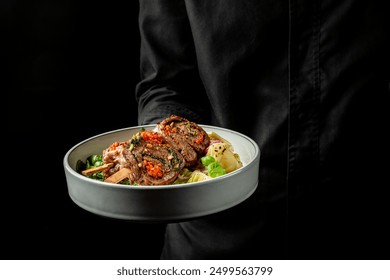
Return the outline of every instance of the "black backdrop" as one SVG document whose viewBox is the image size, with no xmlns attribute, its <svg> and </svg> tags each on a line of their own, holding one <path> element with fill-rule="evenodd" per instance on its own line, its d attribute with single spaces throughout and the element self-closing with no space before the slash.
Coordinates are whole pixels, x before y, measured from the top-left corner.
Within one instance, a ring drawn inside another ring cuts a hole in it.
<svg viewBox="0 0 390 280">
<path fill-rule="evenodd" d="M 3 135 L 6 154 L 2 162 L 4 180 L 1 184 L 2 225 L 1 229 L 3 245 L 0 251 L 0 259 L 158 259 L 163 241 L 164 225 L 136 223 L 100 217 L 82 209 L 72 202 L 68 194 L 62 162 L 65 154 L 71 147 L 83 140 L 100 133 L 137 124 L 137 108 L 134 98 L 135 85 L 139 80 L 139 60 L 138 1 L 91 1 L 57 0 L 21 1 L 12 0 L 1 5 L 1 24 L 6 36 L 2 44 L 2 65 L 6 67 L 1 84 L 6 86 L 7 98 L 7 130 Z"/>
</svg>

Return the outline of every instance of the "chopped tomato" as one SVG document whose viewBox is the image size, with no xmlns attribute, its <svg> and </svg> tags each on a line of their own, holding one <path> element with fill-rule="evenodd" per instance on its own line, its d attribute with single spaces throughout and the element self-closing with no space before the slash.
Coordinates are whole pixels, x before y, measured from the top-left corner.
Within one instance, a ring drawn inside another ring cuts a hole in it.
<svg viewBox="0 0 390 280">
<path fill-rule="evenodd" d="M 163 142 L 163 139 L 161 135 L 155 132 L 151 131 L 143 131 L 141 134 L 143 140 L 148 141 L 154 142 L 160 144 L 164 143 Z"/>
<path fill-rule="evenodd" d="M 196 144 L 201 144 L 204 140 L 204 136 L 202 133 L 195 141 Z"/>
<path fill-rule="evenodd" d="M 114 150 L 119 146 L 119 142 L 116 142 L 112 143 L 109 147 L 109 149 Z"/>
<path fill-rule="evenodd" d="M 177 127 L 171 127 L 170 125 L 166 125 L 164 128 L 164 131 L 166 135 L 169 135 L 171 133 L 177 133 L 178 131 L 177 132 Z"/>
<path fill-rule="evenodd" d="M 147 170 L 148 175 L 149 175 L 155 178 L 161 178 L 163 177 L 163 173 L 159 165 L 154 165 L 150 162 L 146 160 L 144 160 L 144 164 Z"/>
</svg>

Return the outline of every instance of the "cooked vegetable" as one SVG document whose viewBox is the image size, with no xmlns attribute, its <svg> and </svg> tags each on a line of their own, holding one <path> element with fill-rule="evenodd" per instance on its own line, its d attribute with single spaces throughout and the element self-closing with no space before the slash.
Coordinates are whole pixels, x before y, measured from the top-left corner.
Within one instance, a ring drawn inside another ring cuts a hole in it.
<svg viewBox="0 0 390 280">
<path fill-rule="evenodd" d="M 201 161 L 204 166 L 207 166 L 212 163 L 215 162 L 215 158 L 212 156 L 208 156 L 210 155 L 203 157 L 202 156 Z"/>
<path fill-rule="evenodd" d="M 76 171 L 80 173 L 85 170 L 100 166 L 103 164 L 102 155 L 93 154 L 86 159 L 85 163 L 79 159 L 76 165 Z"/>
<path fill-rule="evenodd" d="M 208 180 L 212 178 L 199 170 L 195 170 L 192 174 L 188 181 L 186 182 L 189 183 L 198 182 Z"/>
<path fill-rule="evenodd" d="M 210 177 L 215 178 L 226 174 L 226 172 L 224 168 L 223 168 L 219 162 L 215 161 L 216 162 L 211 163 L 207 166 L 207 170 Z"/>
<path fill-rule="evenodd" d="M 129 174 L 131 171 L 131 170 L 127 168 L 123 168 L 109 177 L 105 179 L 105 182 L 114 183 L 119 183 L 128 178 Z"/>
<path fill-rule="evenodd" d="M 219 162 L 223 169 L 228 173 L 233 171 L 241 167 L 242 163 L 239 157 L 239 155 L 233 152 L 230 145 L 228 143 L 224 142 L 219 142 L 221 143 L 214 143 L 209 146 L 207 154 L 208 156 L 212 156 L 218 162 Z"/>
<path fill-rule="evenodd" d="M 221 165 L 213 156 L 208 155 L 206 156 L 201 158 L 201 161 L 204 166 L 207 167 L 207 174 L 211 177 L 213 178 L 221 176 L 226 174 L 226 171 Z"/>
<path fill-rule="evenodd" d="M 84 175 L 87 176 L 88 176 L 92 175 L 97 172 L 104 171 L 113 166 L 113 163 L 106 163 L 108 164 L 99 165 L 101 166 L 93 167 L 93 166 L 88 169 L 86 169 L 80 172 Z"/>
<path fill-rule="evenodd" d="M 180 173 L 179 174 L 177 178 L 174 182 L 174 184 L 178 184 L 187 183 L 193 172 L 186 168 L 183 168 L 182 172 Z"/>
<path fill-rule="evenodd" d="M 103 160 L 101 155 L 97 155 L 96 154 L 92 155 L 87 158 L 85 163 L 80 160 L 79 159 L 76 165 L 76 171 L 90 178 L 103 181 L 105 177 L 104 172 L 106 170 L 112 167 L 112 163 L 104 164 Z"/>
</svg>

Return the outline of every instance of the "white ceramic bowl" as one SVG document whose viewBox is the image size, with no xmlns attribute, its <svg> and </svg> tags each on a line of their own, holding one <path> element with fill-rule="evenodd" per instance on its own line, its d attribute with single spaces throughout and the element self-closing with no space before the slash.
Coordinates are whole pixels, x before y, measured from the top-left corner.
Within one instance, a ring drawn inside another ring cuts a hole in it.
<svg viewBox="0 0 390 280">
<path fill-rule="evenodd" d="M 147 125 L 115 130 L 92 137 L 74 146 L 66 154 L 63 161 L 69 196 L 80 207 L 95 214 L 107 217 L 134 221 L 157 222 L 173 222 L 191 219 L 215 213 L 237 205 L 246 199 L 254 192 L 258 185 L 258 177 L 260 158 L 260 151 L 258 145 L 249 137 L 234 131 L 213 126 L 201 125 L 207 132 L 214 131 L 233 145 L 234 151 L 238 153 L 243 163 L 243 167 L 224 176 L 201 182 L 162 186 L 132 186 L 108 183 L 88 178 L 76 172 L 76 164 L 78 160 L 84 161 L 92 154 L 99 154 L 112 143 L 116 141 L 125 141 L 142 128 L 149 130 L 154 129 L 156 125 Z"/>
</svg>

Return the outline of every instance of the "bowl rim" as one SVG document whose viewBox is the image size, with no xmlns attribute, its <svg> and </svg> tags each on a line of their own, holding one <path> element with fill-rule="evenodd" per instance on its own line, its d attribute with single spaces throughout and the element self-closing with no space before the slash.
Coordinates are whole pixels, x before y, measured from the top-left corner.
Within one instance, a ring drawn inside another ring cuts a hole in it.
<svg viewBox="0 0 390 280">
<path fill-rule="evenodd" d="M 104 182 L 92 179 L 82 175 L 75 171 L 69 164 L 69 157 L 77 148 L 100 137 L 121 132 L 120 131 L 153 128 L 155 128 L 157 124 L 150 124 L 146 125 L 141 125 L 117 129 L 101 133 L 86 139 L 74 145 L 68 150 L 63 158 L 63 165 L 67 172 L 79 179 L 88 183 L 92 183 L 103 187 L 118 188 L 116 189 L 145 190 L 152 191 L 168 189 L 176 189 L 200 187 L 226 180 L 238 173 L 245 171 L 255 164 L 260 157 L 260 148 L 256 142 L 245 134 L 226 128 L 208 125 L 199 124 L 203 129 L 212 131 L 213 128 L 235 134 L 247 140 L 253 147 L 255 151 L 252 159 L 236 170 L 222 176 L 208 180 L 197 182 L 153 186 L 141 185 L 126 185 Z"/>
</svg>

